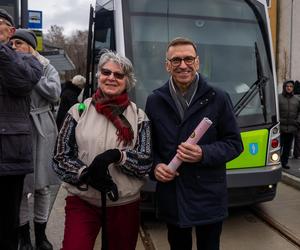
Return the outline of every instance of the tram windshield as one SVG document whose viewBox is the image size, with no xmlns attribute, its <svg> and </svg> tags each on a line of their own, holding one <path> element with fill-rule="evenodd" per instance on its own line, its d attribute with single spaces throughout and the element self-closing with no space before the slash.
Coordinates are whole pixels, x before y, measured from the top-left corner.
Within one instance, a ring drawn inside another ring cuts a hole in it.
<svg viewBox="0 0 300 250">
<path fill-rule="evenodd" d="M 265 6 L 257 0 L 188 0 L 184 1 L 178 0 L 122 0 L 125 47 L 125 53 L 133 62 L 138 81 L 134 92 L 135 100 L 139 106 L 144 107 L 147 96 L 155 89 L 163 85 L 169 77 L 165 69 L 165 52 L 168 42 L 176 37 L 187 37 L 194 41 L 197 45 L 200 58 L 200 72 L 209 84 L 225 90 L 231 98 L 233 105 L 236 105 L 239 101 L 262 76 L 266 81 L 239 112 L 238 121 L 241 127 L 269 124 L 276 120 L 275 89 L 269 40 L 270 35 L 267 27 L 266 12 Z"/>
</svg>

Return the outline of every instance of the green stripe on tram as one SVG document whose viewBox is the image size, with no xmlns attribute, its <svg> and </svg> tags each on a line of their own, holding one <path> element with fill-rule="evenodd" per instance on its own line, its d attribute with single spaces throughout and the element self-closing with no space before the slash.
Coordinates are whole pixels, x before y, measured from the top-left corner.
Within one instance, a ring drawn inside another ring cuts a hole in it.
<svg viewBox="0 0 300 250">
<path fill-rule="evenodd" d="M 246 132 L 242 132 L 241 135 L 244 147 L 244 150 L 240 156 L 226 164 L 226 169 L 249 168 L 260 167 L 265 166 L 266 162 L 266 157 L 268 141 L 268 135 L 269 131 L 266 129 L 262 129 L 260 130 L 250 131 Z"/>
</svg>

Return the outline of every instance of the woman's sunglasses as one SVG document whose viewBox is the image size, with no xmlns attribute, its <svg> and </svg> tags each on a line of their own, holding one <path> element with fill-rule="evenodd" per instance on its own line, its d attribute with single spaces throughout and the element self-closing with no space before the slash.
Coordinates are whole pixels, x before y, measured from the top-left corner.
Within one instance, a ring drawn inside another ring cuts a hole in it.
<svg viewBox="0 0 300 250">
<path fill-rule="evenodd" d="M 120 80 L 122 80 L 125 76 L 125 74 L 124 73 L 116 72 L 112 72 L 112 71 L 108 69 L 102 68 L 100 71 L 102 75 L 107 76 L 111 76 L 109 75 L 113 74 L 114 78 Z"/>
</svg>

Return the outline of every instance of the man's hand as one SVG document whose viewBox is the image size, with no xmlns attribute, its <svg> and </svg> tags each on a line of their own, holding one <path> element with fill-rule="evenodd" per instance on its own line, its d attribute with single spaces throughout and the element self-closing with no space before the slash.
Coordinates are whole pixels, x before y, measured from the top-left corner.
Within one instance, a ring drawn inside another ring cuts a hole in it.
<svg viewBox="0 0 300 250">
<path fill-rule="evenodd" d="M 162 163 L 161 163 L 157 165 L 156 166 L 154 172 L 155 177 L 158 181 L 163 182 L 168 182 L 172 180 L 177 176 L 180 174 L 177 172 L 173 172 L 166 164 Z"/>
<path fill-rule="evenodd" d="M 195 163 L 195 162 L 199 162 L 202 158 L 202 150 L 200 146 L 196 144 L 191 144 L 184 142 L 178 146 L 177 153 L 177 157 L 184 162 Z"/>
</svg>

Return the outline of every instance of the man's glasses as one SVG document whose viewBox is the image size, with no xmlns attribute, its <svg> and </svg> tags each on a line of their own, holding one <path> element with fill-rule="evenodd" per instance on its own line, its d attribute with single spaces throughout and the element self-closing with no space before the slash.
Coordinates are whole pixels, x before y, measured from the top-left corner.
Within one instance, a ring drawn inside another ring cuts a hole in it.
<svg viewBox="0 0 300 250">
<path fill-rule="evenodd" d="M 113 74 L 114 78 L 120 80 L 122 80 L 125 76 L 125 74 L 124 73 L 116 72 L 112 72 L 112 71 L 108 69 L 102 68 L 100 71 L 102 75 L 107 76 L 111 76 L 109 75 Z"/>
<path fill-rule="evenodd" d="M 194 64 L 196 57 L 188 56 L 183 58 L 177 57 L 175 57 L 171 59 L 167 59 L 169 62 L 170 60 L 171 65 L 174 67 L 176 67 L 180 65 L 182 61 L 184 61 L 186 65 L 190 65 Z"/>
<path fill-rule="evenodd" d="M 12 26 L 11 23 L 4 19 L 0 18 L 0 25 L 6 24 L 7 25 L 11 27 Z"/>
</svg>

